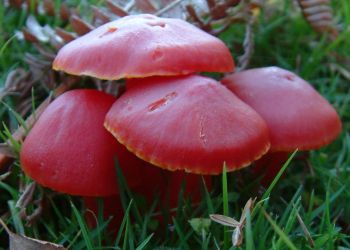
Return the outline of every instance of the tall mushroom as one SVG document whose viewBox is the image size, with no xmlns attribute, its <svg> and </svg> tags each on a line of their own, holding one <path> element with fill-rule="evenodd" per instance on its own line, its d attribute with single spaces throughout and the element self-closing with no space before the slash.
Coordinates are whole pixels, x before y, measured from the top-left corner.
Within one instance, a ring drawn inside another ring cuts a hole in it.
<svg viewBox="0 0 350 250">
<path fill-rule="evenodd" d="M 296 149 L 303 150 L 317 149 L 328 144 L 332 141 L 339 135 L 342 126 L 338 115 L 334 108 L 308 83 L 292 72 L 276 67 L 267 67 L 248 70 L 232 74 L 224 78 L 222 81 L 227 87 L 241 99 L 255 110 L 265 120 L 269 130 L 271 145 L 270 152 L 290 152 Z"/>
<path fill-rule="evenodd" d="M 52 65 L 54 69 L 77 75 L 87 75 L 103 79 L 114 80 L 124 78 L 140 78 L 157 75 L 173 75 L 188 74 L 196 72 L 228 72 L 233 70 L 234 63 L 229 50 L 221 40 L 208 34 L 192 25 L 180 19 L 162 18 L 147 14 L 127 16 L 105 24 L 69 43 L 60 50 Z"/>
</svg>

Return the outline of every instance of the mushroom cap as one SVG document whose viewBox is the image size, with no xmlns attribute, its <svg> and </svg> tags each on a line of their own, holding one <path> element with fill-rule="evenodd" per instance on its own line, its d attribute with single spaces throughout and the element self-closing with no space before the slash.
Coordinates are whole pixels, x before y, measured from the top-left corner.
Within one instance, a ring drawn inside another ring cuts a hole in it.
<svg viewBox="0 0 350 250">
<path fill-rule="evenodd" d="M 269 146 L 268 132 L 266 124 L 257 113 L 241 101 L 226 88 L 212 79 L 195 75 L 190 76 L 156 77 L 129 80 L 134 85 L 116 101 L 106 116 L 105 126 L 118 140 L 122 144 L 139 157 L 152 164 L 170 170 L 184 170 L 188 172 L 200 174 L 218 174 L 222 172 L 223 165 L 225 161 L 229 172 L 247 165 L 258 158 L 268 150 Z"/>
<path fill-rule="evenodd" d="M 39 183 L 44 186 L 60 192 L 76 195 L 89 196 L 104 196 L 118 193 L 117 181 L 114 158 L 118 151 L 118 143 L 113 137 L 103 126 L 104 117 L 116 98 L 112 96 L 96 90 L 72 90 L 63 94 L 53 101 L 40 117 L 31 130 L 24 142 L 20 154 L 20 159 L 24 172 Z M 128 180 L 131 173 L 126 173 Z"/>
<path fill-rule="evenodd" d="M 230 52 L 223 42 L 217 38 L 180 19 L 162 18 L 147 14 L 127 16 L 103 25 L 64 46 L 59 52 L 53 63 L 53 69 L 62 70 L 75 75 L 87 75 L 103 79 L 133 78 L 157 75 L 173 75 L 186 74 L 194 72 L 229 72 L 234 70 L 234 63 Z"/>
<path fill-rule="evenodd" d="M 271 151 L 291 151 L 296 149 L 305 150 L 316 149 L 329 143 L 337 137 L 341 130 L 342 125 L 338 115 L 334 108 L 309 84 L 298 76 L 291 72 L 277 67 L 267 67 L 248 70 L 225 77 L 222 81 L 232 92 L 258 112 L 268 125 L 270 133 L 271 147 Z"/>
</svg>

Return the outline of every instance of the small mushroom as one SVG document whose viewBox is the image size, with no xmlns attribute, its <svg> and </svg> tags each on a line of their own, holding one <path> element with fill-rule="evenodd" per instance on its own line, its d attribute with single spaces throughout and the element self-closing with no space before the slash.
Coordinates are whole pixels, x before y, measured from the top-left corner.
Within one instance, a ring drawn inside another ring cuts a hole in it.
<svg viewBox="0 0 350 250">
<path fill-rule="evenodd" d="M 254 109 L 266 122 L 269 129 L 271 144 L 271 151 L 292 151 L 296 149 L 303 150 L 317 149 L 331 142 L 339 135 L 342 126 L 338 114 L 325 98 L 324 98 L 308 83 L 292 72 L 276 67 L 267 67 L 248 70 L 227 76 L 221 81 L 242 100 Z"/>
<path fill-rule="evenodd" d="M 265 120 L 269 130 L 271 145 L 270 152 L 291 152 L 297 149 L 302 150 L 306 150 L 317 149 L 328 144 L 338 137 L 342 127 L 340 119 L 335 109 L 308 83 L 292 72 L 276 67 L 267 67 L 248 70 L 232 74 L 224 78 L 221 82 L 225 85 L 242 100 L 250 106 Z M 287 157 L 282 154 L 275 154 L 280 160 Z M 276 163 L 276 159 L 271 161 Z M 265 157 L 271 157 L 269 154 Z"/>
<path fill-rule="evenodd" d="M 104 117 L 110 107 L 116 98 L 112 96 L 96 90 L 72 90 L 63 94 L 50 104 L 40 117 L 31 130 L 24 142 L 20 154 L 20 160 L 24 172 L 40 184 L 44 186 L 57 191 L 74 195 L 89 196 L 104 196 L 117 194 L 118 190 L 114 159 L 117 154 L 118 148 L 118 144 L 103 126 Z M 126 178 L 132 182 L 137 182 L 132 177 L 138 174 L 125 170 Z"/>
<path fill-rule="evenodd" d="M 269 142 L 267 126 L 260 116 L 223 86 L 214 80 L 209 78 L 195 75 L 187 76 L 161 77 L 152 77 L 129 80 L 128 85 L 132 85 L 114 104 L 106 116 L 105 127 L 124 145 L 132 152 L 144 160 L 162 168 L 170 170 L 184 170 L 191 173 L 204 174 L 218 174 L 222 172 L 223 163 L 226 162 L 229 171 L 241 168 L 262 156 L 269 148 Z"/>
<path fill-rule="evenodd" d="M 229 72 L 234 70 L 234 63 L 230 52 L 223 42 L 217 38 L 180 19 L 162 18 L 147 14 L 127 16 L 100 26 L 87 34 L 65 45 L 59 52 L 53 63 L 53 69 L 62 70 L 73 75 L 88 75 L 103 79 L 115 79 L 141 77 L 157 75 L 172 75 L 187 74 L 195 72 Z"/>
</svg>

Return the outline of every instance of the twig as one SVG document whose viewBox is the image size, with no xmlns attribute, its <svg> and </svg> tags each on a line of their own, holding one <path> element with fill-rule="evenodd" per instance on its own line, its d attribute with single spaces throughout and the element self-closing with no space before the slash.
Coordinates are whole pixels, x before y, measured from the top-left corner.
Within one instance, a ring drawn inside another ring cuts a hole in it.
<svg viewBox="0 0 350 250">
<path fill-rule="evenodd" d="M 302 219 L 297 208 L 293 205 L 294 209 L 295 207 L 297 219 L 305 235 L 305 236 L 309 243 L 312 249 L 313 248 L 315 247 L 315 243 L 312 238 L 310 233 Z"/>
</svg>

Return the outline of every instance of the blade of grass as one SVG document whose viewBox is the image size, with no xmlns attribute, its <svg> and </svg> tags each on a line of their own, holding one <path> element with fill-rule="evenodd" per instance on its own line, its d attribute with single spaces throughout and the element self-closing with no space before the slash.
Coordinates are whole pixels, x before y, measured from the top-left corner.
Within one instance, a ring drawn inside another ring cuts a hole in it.
<svg viewBox="0 0 350 250">
<path fill-rule="evenodd" d="M 284 227 L 283 232 L 287 235 L 292 231 L 293 227 L 295 224 L 297 217 L 297 210 L 296 206 L 292 206 L 292 210 L 285 213 L 288 214 L 289 214 L 289 216 L 287 222 L 286 222 Z M 284 241 L 282 237 L 280 237 L 277 242 L 276 245 L 276 249 L 278 249 L 282 248 L 283 244 L 282 244 Z M 292 202 L 289 204 L 293 204 Z"/>
<path fill-rule="evenodd" d="M 315 244 L 309 231 L 307 227 L 301 217 L 298 211 L 296 212 L 298 213 L 296 213 L 298 221 L 307 240 L 311 248 L 314 248 L 315 246 Z"/>
<path fill-rule="evenodd" d="M 122 171 L 121 167 L 117 158 L 115 158 L 115 167 L 117 175 L 117 181 L 120 192 L 119 191 L 121 200 L 124 210 L 125 212 L 127 201 L 128 200 L 135 200 L 130 189 L 129 188 Z M 137 206 L 134 202 L 132 207 L 131 207 L 133 214 L 135 217 L 136 222 L 141 225 L 142 223 L 142 218 Z"/>
<path fill-rule="evenodd" d="M 5 190 L 9 192 L 12 197 L 13 200 L 17 200 L 18 196 L 18 191 L 10 185 L 7 184 L 7 183 L 0 181 L 0 188 Z"/>
<path fill-rule="evenodd" d="M 301 185 L 295 193 L 293 197 L 290 201 L 286 202 L 285 200 L 285 202 L 287 205 L 286 210 L 285 208 L 282 216 L 280 220 L 281 223 L 285 224 L 288 220 L 291 214 L 291 212 L 293 209 L 293 205 L 295 205 L 299 206 L 301 200 L 301 196 L 304 189 L 302 185 Z"/>
<path fill-rule="evenodd" d="M 154 234 L 153 233 L 147 237 L 136 249 L 137 250 L 143 250 L 152 238 Z"/>
<path fill-rule="evenodd" d="M 11 216 L 13 222 L 14 228 L 15 226 L 16 233 L 23 235 L 24 235 L 25 232 L 21 218 L 19 216 L 19 212 L 17 208 L 15 206 L 15 202 L 13 200 L 9 200 L 11 201 L 8 201 L 8 205 L 10 210 Z"/>
<path fill-rule="evenodd" d="M 130 200 L 130 201 L 127 208 L 126 209 L 120 226 L 118 232 L 114 245 L 116 249 L 117 248 L 118 250 L 118 246 L 120 242 L 124 229 L 126 226 L 130 211 L 133 201 L 134 200 Z M 127 233 L 127 232 L 125 232 L 125 236 Z M 126 229 L 124 230 L 126 231 Z"/>
<path fill-rule="evenodd" d="M 288 237 L 283 231 L 276 223 L 268 214 L 265 210 L 265 209 L 261 207 L 261 211 L 262 211 L 265 217 L 271 225 L 275 232 L 279 235 L 282 240 L 286 245 L 289 249 L 293 250 L 297 250 L 297 247 L 292 243 Z"/>
<path fill-rule="evenodd" d="M 48 197 L 49 203 L 50 203 L 50 207 L 53 209 L 54 215 L 55 216 L 57 216 L 57 222 L 62 225 L 62 227 L 66 228 L 70 226 L 70 223 L 66 217 L 64 216 L 63 215 L 59 207 L 57 207 L 57 205 L 55 201 L 50 197 Z"/>
<path fill-rule="evenodd" d="M 5 137 L 6 141 L 9 142 L 10 142 L 11 146 L 16 153 L 19 153 L 20 151 L 21 145 L 12 135 L 10 131 L 4 122 L 3 125 L 4 130 L 2 134 L 4 134 L 0 137 Z"/>
<path fill-rule="evenodd" d="M 81 234 L 81 230 L 78 231 L 78 232 L 74 237 L 68 246 L 67 249 L 71 249 L 77 240 L 80 236 Z M 63 245 L 67 240 L 68 242 L 68 235 L 64 235 L 65 237 L 64 241 L 61 243 Z"/>
<path fill-rule="evenodd" d="M 311 218 L 313 209 L 314 208 L 315 200 L 315 194 L 314 190 L 312 190 L 310 196 L 309 200 L 308 201 L 308 206 L 307 213 L 305 217 L 306 218 L 305 221 L 306 224 L 310 224 L 312 220 Z"/>
<path fill-rule="evenodd" d="M 19 125 L 23 127 L 26 133 L 28 133 L 29 130 L 24 119 L 23 119 L 21 115 L 11 108 L 7 103 L 3 102 L 1 102 L 15 118 Z"/>
<path fill-rule="evenodd" d="M 311 220 L 314 220 L 317 216 L 324 211 L 326 207 L 326 203 L 323 203 L 323 204 L 313 211 L 311 216 Z M 329 199 L 329 203 L 332 203 L 335 199 L 339 197 L 342 192 L 348 187 L 346 186 L 341 187 L 336 193 L 334 193 Z"/>
<path fill-rule="evenodd" d="M 88 229 L 85 222 L 80 213 L 77 209 L 75 205 L 74 205 L 72 201 L 71 200 L 70 204 L 76 219 L 77 219 L 77 221 L 81 230 L 84 241 L 85 241 L 86 249 L 91 250 L 93 250 L 93 244 L 91 240 L 91 238 L 89 234 Z"/>
<path fill-rule="evenodd" d="M 135 242 L 135 235 L 133 231 L 133 228 L 131 223 L 131 219 L 132 218 L 128 217 L 127 222 L 128 234 L 127 232 L 126 237 L 128 240 L 129 246 L 128 250 L 130 249 L 131 250 L 135 249 L 134 240 Z"/>
<path fill-rule="evenodd" d="M 153 202 L 150 209 L 149 210 L 144 216 L 144 222 L 142 226 L 141 236 L 140 238 L 141 240 L 145 239 L 147 233 L 147 229 L 149 225 L 150 220 L 153 213 L 156 209 L 159 203 L 159 197 L 157 197 Z"/>
<path fill-rule="evenodd" d="M 223 164 L 222 182 L 222 186 L 223 204 L 223 215 L 225 216 L 229 216 L 229 212 L 228 195 L 228 191 L 227 178 L 227 174 L 226 163 Z M 224 231 L 224 248 L 225 250 L 229 249 L 229 237 L 226 226 L 225 225 L 223 229 Z"/>
<path fill-rule="evenodd" d="M 36 114 L 35 110 L 36 112 L 35 98 L 34 87 L 32 87 L 31 92 L 31 104 L 32 112 L 34 120 L 37 120 Z"/>
<path fill-rule="evenodd" d="M 123 245 L 122 249 L 125 250 L 129 249 L 127 247 L 127 246 L 129 235 L 130 222 L 130 218 L 129 215 L 126 219 L 125 233 L 124 236 Z"/>
<path fill-rule="evenodd" d="M 175 229 L 179 237 L 180 241 L 180 249 L 184 249 L 189 250 L 191 249 L 187 243 L 186 240 L 185 236 L 178 223 L 176 219 L 174 217 L 173 219 L 173 224 L 174 222 Z"/>
<path fill-rule="evenodd" d="M 249 210 L 247 210 L 245 220 L 246 218 L 245 232 L 245 236 L 246 250 L 253 250 L 255 249 L 254 244 L 253 234 L 251 222 L 251 214 Z"/>
<path fill-rule="evenodd" d="M 2 58 L 4 52 L 7 48 L 13 39 L 14 40 L 16 37 L 16 35 L 14 35 L 8 39 L 3 45 L 0 49 L 0 58 Z"/>
<path fill-rule="evenodd" d="M 202 175 L 202 184 L 204 192 L 204 195 L 208 211 L 208 214 L 212 214 L 214 213 L 214 209 L 213 202 L 211 198 L 210 194 L 206 185 L 205 180 Z"/>
<path fill-rule="evenodd" d="M 270 194 L 272 190 L 275 186 L 278 181 L 281 177 L 284 172 L 289 165 L 291 161 L 294 157 L 296 154 L 298 150 L 295 150 L 288 159 L 283 165 L 282 167 L 272 182 L 269 186 L 268 188 L 264 193 L 261 199 L 263 200 L 267 198 Z"/>
<path fill-rule="evenodd" d="M 181 184 L 177 199 L 177 206 L 176 219 L 177 221 L 181 221 L 181 219 L 184 215 L 183 214 L 183 208 L 185 203 L 184 198 L 184 191 L 186 187 L 186 184 L 184 179 L 183 181 L 182 179 Z"/>
</svg>

